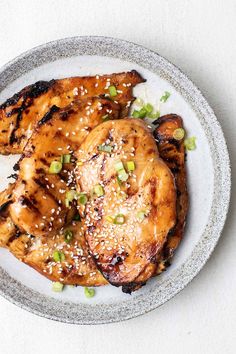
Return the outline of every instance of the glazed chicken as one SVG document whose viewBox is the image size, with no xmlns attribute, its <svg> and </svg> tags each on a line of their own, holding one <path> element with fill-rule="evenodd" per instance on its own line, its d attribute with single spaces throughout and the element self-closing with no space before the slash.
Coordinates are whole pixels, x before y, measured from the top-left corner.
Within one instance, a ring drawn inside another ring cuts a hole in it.
<svg viewBox="0 0 236 354">
<path fill-rule="evenodd" d="M 167 239 L 168 233 L 175 224 L 176 216 L 176 194 L 173 176 L 164 162 L 159 158 L 156 144 L 151 132 L 143 121 L 136 119 L 123 119 L 115 121 L 108 121 L 98 126 L 90 133 L 82 144 L 76 156 L 81 163 L 76 169 L 77 191 L 86 195 L 88 201 L 86 205 L 80 208 L 80 213 L 85 219 L 85 237 L 88 243 L 90 251 L 96 261 L 97 266 L 108 281 L 112 284 L 118 286 L 127 286 L 134 283 L 143 272 L 147 275 L 142 275 L 142 283 L 150 277 L 150 273 L 144 271 L 161 251 Z"/>
<path fill-rule="evenodd" d="M 98 286 L 110 283 L 116 286 L 121 286 L 124 292 L 130 293 L 144 285 L 149 278 L 161 273 L 166 267 L 182 239 L 188 207 L 188 199 L 186 181 L 184 141 L 172 138 L 175 129 L 183 127 L 182 118 L 173 114 L 164 116 L 155 121 L 156 128 L 153 134 L 145 123 L 138 119 L 125 118 L 133 100 L 132 89 L 135 85 L 144 81 L 136 71 L 126 73 L 89 77 L 78 77 L 59 80 L 41 81 L 27 87 L 15 95 L 0 106 L 0 153 L 4 154 L 24 152 L 15 169 L 20 170 L 16 182 L 0 193 L 0 246 L 8 248 L 13 255 L 51 280 L 67 284 L 86 286 Z M 51 168 L 54 163 L 61 170 L 56 172 Z"/>
<path fill-rule="evenodd" d="M 6 248 L 17 258 L 21 261 L 32 267 L 52 281 L 57 281 L 65 284 L 87 286 L 100 286 L 108 283 L 101 274 L 89 252 L 89 249 L 84 234 L 83 220 L 80 219 L 79 214 L 67 225 L 63 227 L 57 232 L 52 233 L 50 236 L 43 234 L 37 237 L 20 231 L 14 224 L 9 214 L 9 206 L 11 201 L 14 184 L 11 184 L 6 190 L 0 193 L 0 247 Z M 55 254 L 60 258 L 55 261 Z"/>
<path fill-rule="evenodd" d="M 97 96 L 111 98 L 118 102 L 121 106 L 121 117 L 127 116 L 129 108 L 133 100 L 132 89 L 136 84 L 146 81 L 134 70 L 130 72 L 107 75 L 100 76 L 76 77 L 47 81 L 39 81 L 32 85 L 26 87 L 5 102 L 0 107 L 0 154 L 10 154 L 22 153 L 23 149 L 32 133 L 36 123 L 41 120 L 50 109 L 54 105 L 61 108 L 65 107 L 76 99 L 83 99 Z"/>
<path fill-rule="evenodd" d="M 74 151 L 78 150 L 82 142 L 92 129 L 104 120 L 104 115 L 116 120 L 120 115 L 120 106 L 112 101 L 95 97 L 71 103 L 67 108 L 61 109 L 54 106 L 51 109 L 38 123 L 24 150 L 24 153 L 18 165 L 19 170 L 19 174 L 12 193 L 12 202 L 9 208 L 11 218 L 14 223 L 21 231 L 26 232 L 35 236 L 54 232 L 69 222 L 75 213 L 75 205 L 74 200 L 68 200 L 68 193 L 70 194 L 73 189 L 73 170 L 75 162 L 73 158 Z M 60 167 L 58 171 L 51 169 L 55 165 Z M 65 158 L 64 162 L 60 161 Z"/>
<path fill-rule="evenodd" d="M 177 214 L 176 225 L 170 232 L 166 243 L 163 250 L 163 260 L 166 262 L 170 260 L 179 244 L 183 236 L 187 212 L 188 210 L 188 204 L 187 181 L 185 163 L 185 155 L 184 138 L 177 140 L 173 138 L 174 131 L 179 128 L 183 128 L 183 122 L 181 117 L 175 114 L 169 114 L 159 118 L 154 123 L 156 127 L 154 134 L 158 147 L 159 153 L 161 157 L 174 175 L 177 195 Z"/>
<path fill-rule="evenodd" d="M 12 192 L 12 184 L 9 189 L 0 194 L 1 215 L 0 220 L 0 246 L 8 248 L 15 256 L 47 277 L 51 280 L 60 282 L 66 284 L 73 284 L 85 286 L 96 286 L 105 285 L 107 282 L 98 270 L 96 265 L 93 259 L 90 255 L 88 246 L 84 236 L 83 218 L 81 221 L 73 221 L 65 228 L 56 233 L 51 237 L 43 236 L 39 238 L 19 233 L 6 212 Z M 176 188 L 179 192 L 177 194 L 177 221 L 175 227 L 169 232 L 167 240 L 158 255 L 135 280 L 134 284 L 127 284 L 123 286 L 123 291 L 131 293 L 145 283 L 148 278 L 162 272 L 165 268 L 183 236 L 184 227 L 188 204 L 186 184 L 186 178 L 183 140 L 177 141 L 173 139 L 173 133 L 176 128 L 182 128 L 182 119 L 178 116 L 173 114 L 161 117 L 155 123 L 157 126 L 154 132 L 160 156 L 170 168 L 175 177 Z M 64 261 L 56 262 L 53 258 L 54 251 L 61 251 L 65 257 Z M 72 239 L 69 244 L 65 242 L 64 230 L 72 232 Z"/>
<path fill-rule="evenodd" d="M 184 137 L 179 140 L 173 139 L 174 131 L 179 128 L 183 128 L 183 122 L 181 117 L 175 114 L 169 114 L 159 118 L 153 123 L 156 127 L 153 133 L 158 147 L 159 154 L 162 159 L 170 169 L 175 179 L 176 193 L 176 222 L 174 227 L 169 231 L 167 239 L 162 249 L 152 261 L 139 276 L 134 283 L 123 286 L 123 291 L 129 293 L 139 288 L 146 283 L 146 279 L 160 274 L 170 265 L 170 261 L 182 238 L 184 233 L 185 224 L 188 208 L 187 180 L 185 164 L 185 156 Z"/>
</svg>

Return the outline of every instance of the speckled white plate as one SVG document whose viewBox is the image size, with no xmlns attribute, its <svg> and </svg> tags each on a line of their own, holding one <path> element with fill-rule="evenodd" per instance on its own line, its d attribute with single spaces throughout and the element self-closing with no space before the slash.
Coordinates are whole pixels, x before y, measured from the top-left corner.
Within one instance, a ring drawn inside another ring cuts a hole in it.
<svg viewBox="0 0 236 354">
<path fill-rule="evenodd" d="M 2 295 L 17 305 L 34 313 L 52 319 L 70 323 L 85 324 L 93 324 L 113 322 L 128 319 L 145 313 L 159 306 L 171 298 L 187 285 L 201 269 L 211 254 L 220 236 L 227 213 L 230 195 L 230 164 L 224 136 L 215 115 L 198 89 L 179 69 L 157 54 L 138 45 L 117 39 L 101 37 L 75 37 L 52 42 L 33 49 L 15 59 L 0 70 L 0 103 L 26 85 L 39 80 L 47 80 L 77 75 L 102 74 L 136 69 L 148 82 L 137 86 L 134 91 L 135 95 L 143 98 L 158 107 L 160 98 L 164 91 L 168 91 L 172 94 L 168 101 L 160 106 L 161 114 L 176 113 L 182 115 L 188 135 L 197 136 L 197 149 L 188 154 L 187 163 L 190 200 L 190 208 L 185 236 L 173 260 L 172 266 L 160 276 L 150 280 L 146 286 L 131 295 L 122 294 L 121 289 L 110 286 L 98 288 L 94 299 L 86 299 L 82 288 L 67 288 L 61 293 L 52 293 L 50 281 L 17 260 L 7 251 L 0 248 L 0 291 Z M 7 185 L 6 177 L 11 174 L 12 167 L 17 157 L 4 157 L 0 156 L 0 190 Z"/>
</svg>

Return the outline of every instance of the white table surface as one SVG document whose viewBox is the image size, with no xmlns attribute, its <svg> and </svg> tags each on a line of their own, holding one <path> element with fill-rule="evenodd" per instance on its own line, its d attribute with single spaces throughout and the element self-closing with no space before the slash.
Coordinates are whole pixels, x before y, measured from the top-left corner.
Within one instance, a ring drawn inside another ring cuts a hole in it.
<svg viewBox="0 0 236 354">
<path fill-rule="evenodd" d="M 235 83 L 236 79 L 236 2 L 231 0 L 88 0 L 0 0 L 0 66 L 24 51 L 43 43 L 60 38 L 79 35 L 101 35 L 118 37 L 138 43 L 158 52 L 178 66 L 197 84 L 214 110 L 223 128 L 230 151 L 233 175 L 235 175 L 236 125 Z M 117 324 L 93 326 L 76 326 L 58 323 L 38 317 L 18 308 L 4 299 L 0 297 L 0 354 L 76 353 L 104 353 L 143 353 L 176 353 L 223 354 L 236 352 L 236 240 L 235 195 L 232 195 L 230 211 L 221 239 L 213 255 L 201 272 L 190 285 L 177 296 L 157 310 L 138 318 Z"/>
</svg>

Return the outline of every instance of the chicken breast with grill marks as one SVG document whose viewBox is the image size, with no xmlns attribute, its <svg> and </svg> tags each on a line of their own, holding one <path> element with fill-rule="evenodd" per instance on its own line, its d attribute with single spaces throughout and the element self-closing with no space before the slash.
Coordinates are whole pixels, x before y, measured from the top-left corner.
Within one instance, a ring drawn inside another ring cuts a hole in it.
<svg viewBox="0 0 236 354">
<path fill-rule="evenodd" d="M 82 99 L 95 96 L 110 97 L 120 103 L 121 107 L 121 118 L 127 115 L 131 102 L 133 101 L 132 88 L 137 84 L 145 81 L 134 69 L 133 71 L 100 76 L 76 77 L 47 81 L 40 81 L 26 87 L 5 102 L 0 107 L 0 154 L 22 153 L 23 149 L 32 133 L 36 123 L 43 118 L 43 117 L 50 109 L 54 105 L 61 108 L 65 107 L 70 103 L 76 99 Z M 109 86 L 115 86 L 115 92 L 110 93 Z"/>
<path fill-rule="evenodd" d="M 98 270 L 93 258 L 89 255 L 89 251 L 87 243 L 84 236 L 83 222 L 74 221 L 65 228 L 73 232 L 73 241 L 68 245 L 64 240 L 64 229 L 50 237 L 46 237 L 36 238 L 25 234 L 21 235 L 16 235 L 14 225 L 7 216 L 6 210 L 12 191 L 12 184 L 9 189 L 4 192 L 0 193 L 0 199 L 1 213 L 0 222 L 2 226 L 0 229 L 0 245 L 8 248 L 15 256 L 47 277 L 51 280 L 61 282 L 65 284 L 73 284 L 87 286 L 96 286 L 105 285 L 107 282 Z M 178 128 L 183 128 L 182 117 L 172 114 L 159 118 L 155 123 L 157 126 L 154 132 L 160 156 L 170 168 L 174 176 L 177 190 L 177 219 L 176 224 L 173 229 L 169 232 L 167 240 L 160 253 L 144 270 L 133 282 L 123 286 L 123 291 L 130 293 L 144 284 L 149 277 L 154 276 L 161 273 L 166 267 L 167 262 L 169 261 L 183 236 L 185 222 L 188 206 L 188 200 L 186 184 L 185 159 L 184 157 L 185 153 L 183 139 L 176 141 L 173 137 L 174 130 Z M 53 252 L 58 249 L 65 254 L 66 258 L 63 262 L 59 263 L 53 260 Z"/>
<path fill-rule="evenodd" d="M 79 193 L 87 193 L 89 200 L 82 212 L 85 218 L 85 234 L 89 247 L 98 267 L 106 279 L 115 286 L 131 284 L 143 272 L 161 250 L 167 238 L 168 233 L 175 224 L 176 212 L 176 194 L 173 176 L 167 166 L 158 156 L 158 150 L 153 136 L 144 122 L 137 119 L 122 119 L 122 120 L 105 122 L 92 131 L 81 146 L 80 150 L 77 154 L 77 159 L 83 162 L 83 166 L 78 166 L 76 174 Z M 146 277 L 150 277 L 148 271 Z"/>
<path fill-rule="evenodd" d="M 85 138 L 93 128 L 103 121 L 103 117 L 109 115 L 110 118 L 118 118 L 120 114 L 120 106 L 112 101 L 99 98 L 89 98 L 85 100 L 72 103 L 65 109 L 59 109 L 54 106 L 51 109 L 39 122 L 28 143 L 24 150 L 24 153 L 19 164 L 19 174 L 12 193 L 12 202 L 9 208 L 11 218 L 15 225 L 22 231 L 37 236 L 49 233 L 54 232 L 69 222 L 75 213 L 75 204 L 72 200 L 70 207 L 66 204 L 67 193 L 73 188 L 73 169 L 74 167 L 73 156 L 74 151 L 78 150 L 81 144 Z M 60 163 L 61 157 L 65 155 L 69 155 L 70 159 L 69 163 L 63 163 L 62 167 L 58 173 L 50 173 L 50 165 L 56 161 Z"/>
<path fill-rule="evenodd" d="M 175 114 L 169 114 L 159 118 L 156 122 L 156 128 L 154 132 L 154 136 L 157 142 L 160 155 L 174 175 L 177 193 L 177 218 L 175 227 L 170 232 L 162 254 L 165 262 L 170 260 L 182 239 L 184 231 L 189 201 L 188 203 L 187 181 L 185 161 L 185 155 L 184 138 L 177 140 L 173 138 L 174 131 L 179 128 L 183 129 L 183 121 L 181 117 Z"/>
<path fill-rule="evenodd" d="M 176 222 L 174 227 L 169 231 L 167 239 L 161 251 L 157 256 L 136 279 L 134 283 L 123 287 L 123 291 L 129 293 L 137 289 L 144 284 L 148 277 L 159 275 L 161 273 L 170 265 L 170 261 L 173 256 L 175 251 L 183 238 L 188 207 L 187 177 L 185 163 L 185 156 L 184 137 L 179 140 L 174 139 L 173 137 L 175 130 L 180 128 L 183 129 L 183 121 L 181 117 L 175 114 L 168 114 L 157 119 L 154 123 L 156 127 L 153 133 L 157 144 L 160 156 L 170 169 L 175 179 L 176 191 Z"/>
<path fill-rule="evenodd" d="M 64 284 L 86 286 L 97 286 L 106 285 L 107 282 L 98 269 L 94 261 L 89 252 L 87 242 L 84 236 L 84 231 L 83 220 L 73 220 L 68 225 L 53 233 L 49 236 L 42 233 L 41 235 L 36 237 L 32 235 L 21 232 L 13 223 L 9 214 L 9 206 L 11 202 L 12 192 L 15 184 L 10 184 L 6 190 L 0 193 L 0 247 L 6 248 L 18 259 L 36 270 L 44 276 L 53 281 L 57 281 Z M 55 261 L 54 256 L 55 252 L 61 255 L 60 261 Z"/>
</svg>

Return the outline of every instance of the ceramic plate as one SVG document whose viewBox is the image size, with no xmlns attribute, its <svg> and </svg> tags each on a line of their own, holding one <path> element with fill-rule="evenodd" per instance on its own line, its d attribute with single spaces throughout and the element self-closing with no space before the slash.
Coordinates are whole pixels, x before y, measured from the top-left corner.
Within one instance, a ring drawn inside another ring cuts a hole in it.
<svg viewBox="0 0 236 354">
<path fill-rule="evenodd" d="M 24 87 L 38 80 L 47 80 L 72 76 L 101 74 L 125 71 L 136 69 L 148 82 L 137 86 L 134 91 L 135 96 L 141 97 L 161 110 L 161 114 L 176 113 L 182 116 L 188 135 L 197 137 L 197 149 L 187 154 L 188 183 L 190 198 L 190 207 L 184 239 L 173 260 L 173 264 L 160 276 L 150 280 L 147 285 L 130 296 L 122 293 L 120 288 L 109 286 L 98 288 L 94 298 L 86 300 L 82 287 L 73 288 L 67 287 L 62 293 L 52 293 L 51 282 L 32 269 L 16 260 L 6 249 L 0 249 L 0 291 L 2 295 L 17 305 L 34 313 L 55 320 L 78 324 L 93 324 L 113 322 L 128 319 L 145 313 L 159 306 L 174 296 L 190 282 L 203 266 L 212 252 L 220 236 L 227 215 L 230 193 L 230 164 L 225 140 L 219 124 L 212 110 L 198 89 L 178 68 L 156 53 L 135 44 L 113 38 L 97 37 L 77 37 L 55 41 L 33 49 L 20 56 L 1 69 L 0 74 L 0 103 Z M 6 177 L 12 173 L 12 167 L 18 157 L 14 156 L 4 157 L 0 156 L 0 189 L 5 188 L 7 181 Z M 164 91 L 169 91 L 171 95 L 168 101 L 160 105 L 160 98 Z"/>
</svg>

